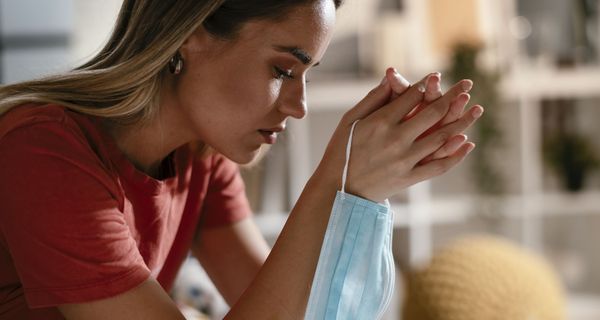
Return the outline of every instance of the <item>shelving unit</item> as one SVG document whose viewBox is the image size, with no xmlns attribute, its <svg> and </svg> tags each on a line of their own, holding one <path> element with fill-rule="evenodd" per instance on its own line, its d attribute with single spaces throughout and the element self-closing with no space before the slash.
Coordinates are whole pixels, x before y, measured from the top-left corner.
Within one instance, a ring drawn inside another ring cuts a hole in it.
<svg viewBox="0 0 600 320">
<path fill-rule="evenodd" d="M 429 258 L 435 246 L 433 229 L 446 225 L 460 225 L 477 216 L 480 202 L 492 203 L 501 210 L 502 218 L 520 225 L 517 240 L 526 247 L 543 254 L 545 249 L 543 234 L 544 220 L 553 217 L 568 216 L 574 218 L 600 214 L 600 191 L 595 189 L 574 193 L 545 190 L 542 154 L 542 100 L 571 98 L 590 99 L 600 98 L 600 65 L 559 69 L 543 63 L 533 63 L 524 56 L 523 43 L 511 35 L 507 28 L 514 24 L 513 18 L 517 16 L 518 0 L 508 1 L 476 0 L 480 20 L 481 36 L 488 49 L 483 53 L 483 64 L 510 71 L 504 75 L 499 89 L 505 102 L 516 106 L 516 114 L 511 114 L 519 139 L 507 142 L 518 145 L 514 150 L 517 161 L 518 188 L 501 197 L 481 197 L 469 193 L 445 195 L 436 194 L 431 182 L 419 184 L 408 189 L 405 202 L 392 204 L 395 214 L 395 228 L 409 233 L 407 249 L 410 264 L 417 265 Z M 434 1 L 406 0 L 400 13 L 388 14 L 378 19 L 361 17 L 355 31 L 376 40 L 367 44 L 388 51 L 376 57 L 371 56 L 373 48 L 362 50 L 361 60 L 375 59 L 374 68 L 378 70 L 390 65 L 396 66 L 411 80 L 417 80 L 416 75 L 443 68 L 445 62 L 432 53 L 426 34 L 431 27 L 427 4 Z M 323 152 L 333 127 L 325 128 L 323 118 L 337 119 L 381 80 L 361 77 L 351 80 L 347 78 L 319 81 L 311 85 L 308 98 L 310 103 L 309 116 L 300 123 L 292 122 L 289 134 L 296 139 L 288 147 L 289 159 L 296 159 L 288 173 L 292 184 L 290 196 L 290 208 Z M 569 319 L 600 319 L 600 296 L 569 294 Z M 257 216 L 260 227 L 268 234 L 276 237 L 285 221 L 285 213 Z M 389 319 L 399 319 L 397 304 L 389 314 Z M 363 2 L 359 10 L 373 14 L 376 10 L 366 8 Z M 409 44 L 402 44 L 403 39 L 408 39 Z M 345 11 L 356 13 L 355 8 Z M 335 126 L 338 122 L 330 122 L 330 126 Z M 352 0 L 345 5 L 353 6 Z"/>
</svg>

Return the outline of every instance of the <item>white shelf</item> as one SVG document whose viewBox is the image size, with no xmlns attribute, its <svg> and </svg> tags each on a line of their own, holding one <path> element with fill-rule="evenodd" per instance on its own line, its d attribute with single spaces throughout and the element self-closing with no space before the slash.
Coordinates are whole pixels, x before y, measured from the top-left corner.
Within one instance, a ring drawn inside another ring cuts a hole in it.
<svg viewBox="0 0 600 320">
<path fill-rule="evenodd" d="M 555 69 L 548 67 L 540 68 L 521 66 L 513 67 L 513 71 L 504 78 L 501 84 L 502 91 L 505 97 L 516 98 L 549 99 L 578 97 L 579 98 L 600 96 L 600 67 L 594 66 L 590 66 L 566 69 Z"/>
<path fill-rule="evenodd" d="M 378 80 L 374 79 L 364 79 L 360 80 L 352 79 L 340 79 L 338 80 L 319 81 L 317 85 L 312 86 L 308 91 L 307 97 L 310 105 L 316 107 L 311 109 L 311 112 L 328 111 L 346 111 L 363 99 L 371 89 L 375 88 L 378 84 Z"/>
<path fill-rule="evenodd" d="M 600 67 L 592 66 L 567 69 L 557 69 L 522 66 L 516 68 L 503 78 L 500 87 L 504 98 L 521 99 L 530 99 L 537 100 L 542 98 L 547 99 L 578 97 L 579 98 L 600 97 Z M 308 98 L 312 105 L 319 106 L 311 111 L 323 111 L 343 111 L 348 109 L 358 102 L 372 89 L 376 86 L 381 79 L 352 79 L 345 79 L 320 81 L 309 90 Z"/>
<path fill-rule="evenodd" d="M 600 200 L 600 191 L 587 191 L 578 193 L 545 193 L 526 196 L 518 195 L 502 197 L 475 197 L 471 195 L 434 198 L 431 203 L 417 204 L 411 204 L 411 208 L 418 208 L 422 210 L 429 210 L 431 217 L 430 224 L 458 223 L 477 213 L 478 205 L 483 202 L 494 203 L 508 218 L 521 218 L 526 215 L 523 211 L 524 205 L 535 206 L 536 210 L 535 214 L 542 215 L 557 215 L 600 214 L 600 208 L 598 204 Z M 391 204 L 396 214 L 394 223 L 397 227 L 409 225 L 408 217 L 409 207 L 405 204 Z"/>
<path fill-rule="evenodd" d="M 461 223 L 477 213 L 478 205 L 482 202 L 492 202 L 499 206 L 507 218 L 519 219 L 524 217 L 523 209 L 526 204 L 533 204 L 537 209 L 535 213 L 542 216 L 600 214 L 600 191 L 588 191 L 579 193 L 547 193 L 525 197 L 521 196 L 509 196 L 502 198 L 492 197 L 482 198 L 476 198 L 471 195 L 434 198 L 431 203 L 413 204 L 409 205 L 405 204 L 392 203 L 392 209 L 395 213 L 394 225 L 396 228 L 414 226 L 420 222 L 410 221 L 410 209 L 418 212 L 429 211 L 431 219 L 425 223 L 435 225 Z M 276 237 L 281 231 L 287 219 L 287 212 L 270 212 L 266 213 L 256 213 L 255 221 L 265 236 L 270 237 Z"/>
</svg>

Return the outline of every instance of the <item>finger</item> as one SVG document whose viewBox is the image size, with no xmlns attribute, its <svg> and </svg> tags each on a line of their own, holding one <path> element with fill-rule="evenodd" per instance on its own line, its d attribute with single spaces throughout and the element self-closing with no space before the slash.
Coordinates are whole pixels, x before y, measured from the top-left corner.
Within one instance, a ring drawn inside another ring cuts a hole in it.
<svg viewBox="0 0 600 320">
<path fill-rule="evenodd" d="M 427 106 L 427 104 L 423 103 L 421 103 L 418 105 L 409 112 L 402 120 L 403 121 L 405 121 L 412 118 Z"/>
<path fill-rule="evenodd" d="M 465 134 L 461 134 L 448 139 L 446 143 L 432 154 L 429 155 L 419 162 L 419 164 L 424 164 L 433 160 L 441 159 L 451 155 L 455 153 L 468 139 L 468 138 Z"/>
<path fill-rule="evenodd" d="M 424 94 L 426 90 L 425 82 L 429 78 L 430 74 L 405 90 L 403 94 L 381 109 L 382 116 L 396 124 L 420 103 L 422 102 Z"/>
<path fill-rule="evenodd" d="M 470 142 L 463 144 L 459 149 L 459 150 L 449 157 L 432 161 L 426 164 L 415 167 L 411 173 L 410 180 L 415 183 L 429 179 L 440 175 L 446 172 L 457 165 L 475 148 L 475 144 Z"/>
<path fill-rule="evenodd" d="M 480 106 L 474 106 L 471 110 L 458 120 L 439 129 L 427 136 L 414 142 L 411 152 L 411 157 L 414 157 L 414 161 L 418 162 L 430 154 L 435 152 L 447 143 L 448 139 L 462 133 L 472 125 L 483 113 L 483 108 Z"/>
<path fill-rule="evenodd" d="M 461 80 L 450 89 L 447 93 L 415 115 L 410 121 L 405 121 L 399 126 L 400 134 L 414 140 L 445 117 L 449 109 L 450 103 L 456 99 L 461 93 L 466 93 L 472 88 L 473 84 L 471 80 Z"/>
<path fill-rule="evenodd" d="M 408 113 L 401 121 L 405 121 L 411 118 L 426 107 L 430 103 L 442 96 L 441 85 L 440 86 L 441 79 L 440 73 L 435 73 L 430 75 L 427 79 L 426 91 L 424 95 L 424 101 L 417 106 Z"/>
<path fill-rule="evenodd" d="M 459 95 L 459 97 L 455 101 L 451 103 L 450 107 L 445 117 L 433 126 L 429 128 L 417 138 L 417 140 L 428 135 L 432 132 L 436 130 L 440 127 L 455 121 L 463 115 L 464 108 L 470 99 L 470 95 L 464 93 Z M 462 95 L 467 95 L 466 97 Z"/>
<path fill-rule="evenodd" d="M 426 91 L 424 95 L 424 103 L 430 103 L 436 100 L 442 96 L 441 83 L 441 75 L 438 71 L 428 77 L 426 85 Z"/>
<path fill-rule="evenodd" d="M 410 86 L 410 82 L 403 77 L 395 68 L 388 68 L 386 71 L 386 78 L 389 83 L 393 91 L 391 99 L 393 100 L 405 92 Z"/>
<path fill-rule="evenodd" d="M 440 73 L 438 72 L 429 74 L 419 81 L 413 85 L 407 80 L 394 68 L 388 68 L 386 71 L 386 76 L 392 87 L 392 100 L 393 100 L 402 94 L 408 89 L 413 86 L 416 86 L 419 91 L 425 93 L 427 89 L 427 81 L 433 76 Z"/>
<path fill-rule="evenodd" d="M 388 102 L 391 95 L 391 88 L 388 82 L 384 76 L 383 81 L 379 85 L 373 89 L 353 108 L 346 112 L 345 116 L 347 121 L 351 123 L 357 120 L 365 118 L 372 113 L 380 108 Z"/>
<path fill-rule="evenodd" d="M 451 104 L 448 112 L 444 118 L 440 121 L 439 125 L 442 126 L 455 121 L 460 118 L 463 114 L 465 106 L 467 105 L 471 98 L 468 93 L 461 93 Z"/>
</svg>

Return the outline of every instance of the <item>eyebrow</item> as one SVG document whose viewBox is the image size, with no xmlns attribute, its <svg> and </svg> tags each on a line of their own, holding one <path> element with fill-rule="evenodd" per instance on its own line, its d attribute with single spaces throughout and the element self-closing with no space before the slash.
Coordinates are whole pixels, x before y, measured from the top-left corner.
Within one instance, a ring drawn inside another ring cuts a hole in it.
<svg viewBox="0 0 600 320">
<path fill-rule="evenodd" d="M 305 51 L 302 49 L 298 47 L 290 46 L 274 46 L 275 50 L 279 51 L 280 52 L 286 52 L 292 55 L 305 65 L 309 65 L 312 61 L 313 60 L 311 56 Z M 314 67 L 318 66 L 321 62 L 317 62 L 313 67 Z"/>
</svg>

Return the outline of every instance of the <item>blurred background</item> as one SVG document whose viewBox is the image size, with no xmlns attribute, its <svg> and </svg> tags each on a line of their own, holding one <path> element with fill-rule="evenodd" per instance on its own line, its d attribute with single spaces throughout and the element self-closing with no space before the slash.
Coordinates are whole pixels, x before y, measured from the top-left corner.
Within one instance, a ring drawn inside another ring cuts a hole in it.
<svg viewBox="0 0 600 320">
<path fill-rule="evenodd" d="M 471 77 L 475 82 L 471 100 L 486 107 L 485 117 L 467 134 L 478 146 L 466 162 L 444 176 L 416 185 L 391 200 L 395 213 L 394 253 L 398 269 L 396 295 L 385 319 L 402 319 L 411 271 L 426 269 L 439 250 L 467 235 L 484 234 L 507 240 L 532 255 L 539 256 L 551 267 L 563 290 L 567 319 L 600 319 L 600 231 L 600 153 L 600 70 L 598 0 L 348 0 L 339 11 L 336 35 L 321 65 L 309 74 L 309 116 L 301 121 L 290 121 L 289 130 L 258 164 L 243 169 L 249 198 L 262 231 L 271 243 L 275 241 L 287 216 L 323 153 L 330 136 L 342 115 L 380 81 L 387 66 L 395 66 L 409 81 L 416 81 L 429 72 L 440 71 L 446 88 L 459 79 Z M 120 5 L 120 0 L 0 0 L 0 80 L 5 84 L 66 70 L 84 62 L 107 40 Z M 172 295 L 219 319 L 228 308 L 207 282 L 196 262 L 189 260 Z"/>
</svg>

